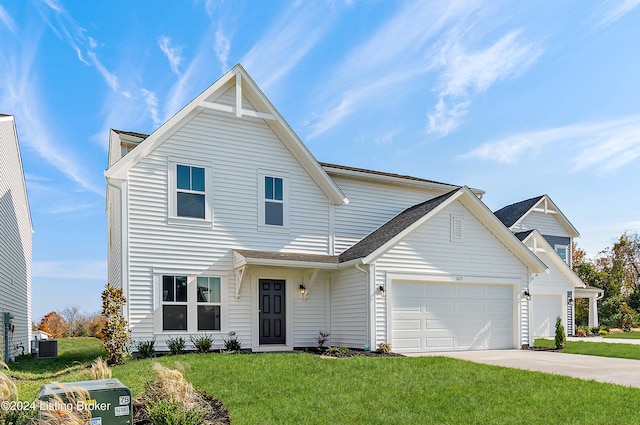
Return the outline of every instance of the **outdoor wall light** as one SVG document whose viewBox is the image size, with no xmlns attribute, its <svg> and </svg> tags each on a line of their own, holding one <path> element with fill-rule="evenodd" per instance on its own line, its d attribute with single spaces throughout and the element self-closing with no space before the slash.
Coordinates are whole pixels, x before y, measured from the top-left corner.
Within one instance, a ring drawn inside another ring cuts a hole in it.
<svg viewBox="0 0 640 425">
<path fill-rule="evenodd" d="M 299 287 L 299 295 L 306 297 L 306 296 L 308 292 L 307 288 L 302 284 L 300 284 Z"/>
<path fill-rule="evenodd" d="M 531 298 L 530 292 L 528 290 L 524 290 L 522 293 L 522 297 L 526 299 L 526 300 L 530 300 Z"/>
<path fill-rule="evenodd" d="M 378 290 L 381 294 L 382 295 L 384 296 L 385 294 L 385 289 L 383 285 L 379 285 Z"/>
<path fill-rule="evenodd" d="M 575 300 L 572 298 L 568 298 L 567 303 L 568 306 L 570 306 L 574 304 Z"/>
</svg>

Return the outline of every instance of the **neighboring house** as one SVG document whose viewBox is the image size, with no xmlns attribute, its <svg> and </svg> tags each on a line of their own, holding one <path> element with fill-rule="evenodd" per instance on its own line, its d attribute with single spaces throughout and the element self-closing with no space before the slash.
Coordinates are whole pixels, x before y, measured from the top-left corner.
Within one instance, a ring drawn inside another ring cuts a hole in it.
<svg viewBox="0 0 640 425">
<path fill-rule="evenodd" d="M 319 331 L 331 332 L 328 344 L 373 349 L 381 342 L 390 342 L 395 352 L 515 348 L 533 343 L 529 294 L 549 266 L 513 234 L 482 202 L 480 190 L 412 177 L 318 162 L 242 67 L 237 65 L 150 135 L 114 130 L 110 131 L 107 191 L 109 282 L 124 289 L 128 302 L 124 311 L 135 341 L 155 339 L 159 350 L 165 350 L 167 338 L 205 333 L 214 336 L 216 348 L 233 332 L 245 347 L 257 351 L 273 351 L 315 346 Z"/>
<path fill-rule="evenodd" d="M 574 305 L 577 298 L 589 298 L 589 327 L 598 326 L 597 302 L 603 295 L 603 291 L 598 288 L 590 287 L 583 283 L 571 268 L 573 238 L 578 237 L 579 233 L 566 217 L 547 195 L 543 195 L 503 207 L 494 213 L 517 237 L 549 267 L 547 271 L 535 278 L 530 290 L 532 311 L 530 315 L 531 327 L 534 337 L 547 337 L 555 335 L 555 318 L 560 316 L 567 334 L 573 334 L 575 327 Z"/>
<path fill-rule="evenodd" d="M 14 116 L 0 114 L 0 349 L 0 359 L 13 360 L 17 354 L 28 353 L 31 336 L 31 305 L 32 299 L 31 276 L 32 248 L 32 225 Z M 8 324 L 12 330 L 8 332 L 9 345 L 5 345 L 5 328 Z M 4 319 L 8 317 L 13 317 L 9 323 Z"/>
<path fill-rule="evenodd" d="M 44 340 L 53 339 L 53 335 L 49 333 L 42 330 L 35 330 L 37 331 L 33 331 L 33 335 L 34 339 L 39 340 Z"/>
</svg>

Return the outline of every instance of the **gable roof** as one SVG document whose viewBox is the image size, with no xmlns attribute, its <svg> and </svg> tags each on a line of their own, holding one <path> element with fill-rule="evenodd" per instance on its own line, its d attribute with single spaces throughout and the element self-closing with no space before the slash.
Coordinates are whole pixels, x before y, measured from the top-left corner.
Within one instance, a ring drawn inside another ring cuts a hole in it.
<svg viewBox="0 0 640 425">
<path fill-rule="evenodd" d="M 515 225 L 523 220 L 527 215 L 533 211 L 548 213 L 553 214 L 559 222 L 572 237 L 576 237 L 581 236 L 577 230 L 549 197 L 547 194 L 543 195 L 508 205 L 494 212 L 494 215 L 510 229 Z"/>
<path fill-rule="evenodd" d="M 533 272 L 541 272 L 546 270 L 547 266 L 533 253 L 507 228 L 497 219 L 489 209 L 474 193 L 469 187 L 463 186 L 438 197 L 414 206 L 402 212 L 340 255 L 340 262 L 344 262 L 359 259 L 365 264 L 373 262 L 392 247 L 409 234 L 454 201 L 458 200 L 515 256 Z"/>
<path fill-rule="evenodd" d="M 307 148 L 241 65 L 237 64 L 213 84 L 157 129 L 128 154 L 121 158 L 106 170 L 104 174 L 107 179 L 124 179 L 128 170 L 149 154 L 169 136 L 201 111 L 206 109 L 213 110 L 218 113 L 231 115 L 240 118 L 244 116 L 253 118 L 264 119 L 274 132 L 280 138 L 287 148 L 326 195 L 333 204 L 349 204 L 346 196 L 320 165 Z M 234 83 L 237 97 L 234 107 L 214 101 L 225 92 Z M 243 97 L 247 98 L 257 110 L 252 110 L 243 108 Z M 139 137 L 139 133 L 134 136 Z"/>
<path fill-rule="evenodd" d="M 586 288 L 587 285 L 577 276 L 570 266 L 566 263 L 538 230 L 533 229 L 525 232 L 516 233 L 516 236 L 525 244 L 530 241 L 533 245 L 533 252 L 537 254 L 539 252 L 548 253 L 547 257 L 576 288 Z"/>
<path fill-rule="evenodd" d="M 365 257 L 377 250 L 410 226 L 440 205 L 461 189 L 459 188 L 427 201 L 408 208 L 390 220 L 345 251 L 339 256 L 340 262 L 344 262 Z"/>
</svg>

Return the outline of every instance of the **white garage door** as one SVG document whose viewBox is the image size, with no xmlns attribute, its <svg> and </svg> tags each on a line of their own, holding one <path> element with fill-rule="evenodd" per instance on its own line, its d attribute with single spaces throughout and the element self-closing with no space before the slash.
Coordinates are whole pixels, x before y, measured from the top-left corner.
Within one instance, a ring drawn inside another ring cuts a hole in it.
<svg viewBox="0 0 640 425">
<path fill-rule="evenodd" d="M 562 297 L 559 295 L 533 295 L 531 303 L 531 312 L 533 327 L 533 333 L 534 337 L 551 337 L 555 335 L 555 325 L 556 317 L 562 316 Z"/>
<path fill-rule="evenodd" d="M 391 309 L 392 347 L 395 352 L 410 352 L 513 348 L 514 344 L 513 307 L 513 285 L 491 285 L 420 282 L 394 282 L 391 300 Z"/>
</svg>

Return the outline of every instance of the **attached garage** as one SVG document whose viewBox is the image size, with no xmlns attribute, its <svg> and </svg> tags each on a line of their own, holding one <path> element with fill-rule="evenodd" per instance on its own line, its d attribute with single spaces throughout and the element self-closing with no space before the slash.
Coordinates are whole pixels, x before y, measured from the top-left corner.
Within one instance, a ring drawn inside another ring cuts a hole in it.
<svg viewBox="0 0 640 425">
<path fill-rule="evenodd" d="M 532 298 L 532 311 L 531 316 L 533 327 L 533 333 L 534 337 L 551 337 L 555 335 L 555 323 L 556 317 L 561 316 L 562 318 L 562 297 L 559 295 L 536 295 L 534 294 Z"/>
<path fill-rule="evenodd" d="M 412 352 L 514 348 L 514 285 L 475 284 L 444 282 L 394 281 L 390 295 L 392 348 L 398 352 Z"/>
</svg>

